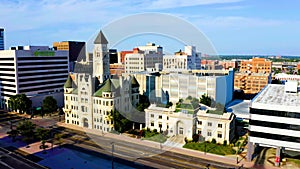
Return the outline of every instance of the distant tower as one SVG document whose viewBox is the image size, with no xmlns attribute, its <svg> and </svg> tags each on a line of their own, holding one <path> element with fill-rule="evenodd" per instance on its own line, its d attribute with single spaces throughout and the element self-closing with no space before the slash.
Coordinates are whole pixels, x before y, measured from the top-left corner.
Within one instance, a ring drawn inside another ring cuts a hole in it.
<svg viewBox="0 0 300 169">
<path fill-rule="evenodd" d="M 99 82 L 102 83 L 108 78 L 110 77 L 110 68 L 109 53 L 107 47 L 108 42 L 104 35 L 102 31 L 100 31 L 96 38 L 94 42 L 93 57 L 93 77 L 97 77 L 99 78 Z"/>
<path fill-rule="evenodd" d="M 4 50 L 4 28 L 0 28 L 0 50 Z"/>
</svg>

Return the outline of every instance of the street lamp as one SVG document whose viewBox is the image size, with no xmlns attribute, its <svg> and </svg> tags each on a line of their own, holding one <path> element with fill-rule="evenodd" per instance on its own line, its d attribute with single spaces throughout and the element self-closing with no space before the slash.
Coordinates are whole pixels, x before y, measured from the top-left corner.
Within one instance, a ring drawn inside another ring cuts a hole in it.
<svg viewBox="0 0 300 169">
<path fill-rule="evenodd" d="M 112 147 L 112 169 L 114 169 L 114 142 L 111 143 Z"/>
</svg>

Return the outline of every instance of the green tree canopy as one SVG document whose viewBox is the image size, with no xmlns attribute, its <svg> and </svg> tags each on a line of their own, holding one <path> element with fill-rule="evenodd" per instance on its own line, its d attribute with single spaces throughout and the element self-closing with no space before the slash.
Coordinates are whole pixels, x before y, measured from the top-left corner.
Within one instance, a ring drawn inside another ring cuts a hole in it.
<svg viewBox="0 0 300 169">
<path fill-rule="evenodd" d="M 139 103 L 136 105 L 136 109 L 139 111 L 144 111 L 144 109 L 148 108 L 150 106 L 150 102 L 147 96 L 143 95 L 139 95 Z"/>
<path fill-rule="evenodd" d="M 32 105 L 32 101 L 24 94 L 16 94 L 18 95 L 11 96 L 9 99 L 8 104 L 9 108 L 13 111 L 19 111 L 19 113 L 24 114 L 22 113 L 29 112 L 30 109 Z"/>
<path fill-rule="evenodd" d="M 51 113 L 57 110 L 57 101 L 52 96 L 48 96 L 43 100 L 43 104 L 42 105 L 44 113 Z"/>
<path fill-rule="evenodd" d="M 201 103 L 207 106 L 211 106 L 212 100 L 208 95 L 204 94 L 203 94 L 200 99 L 200 103 Z"/>
<path fill-rule="evenodd" d="M 34 138 L 34 135 L 35 131 L 34 133 L 36 126 L 37 125 L 28 120 L 26 120 L 18 124 L 17 129 L 19 131 L 20 135 L 28 139 L 25 140 L 28 140 L 29 138 L 29 140 Z"/>
<path fill-rule="evenodd" d="M 121 133 L 122 133 L 127 130 L 129 130 L 132 126 L 132 122 L 127 118 L 122 115 L 119 111 L 115 110 L 113 111 L 111 111 L 112 121 L 113 119 L 114 127 L 115 131 L 117 131 Z"/>
</svg>

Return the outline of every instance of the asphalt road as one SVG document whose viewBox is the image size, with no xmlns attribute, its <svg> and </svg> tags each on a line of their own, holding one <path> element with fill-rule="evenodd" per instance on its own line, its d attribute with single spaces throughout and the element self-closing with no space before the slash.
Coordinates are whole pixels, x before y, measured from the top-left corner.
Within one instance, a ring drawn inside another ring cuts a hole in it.
<svg viewBox="0 0 300 169">
<path fill-rule="evenodd" d="M 56 133 L 62 133 L 66 136 L 64 139 L 64 144 L 71 144 L 75 146 L 81 147 L 85 149 L 104 154 L 111 155 L 112 143 L 114 144 L 114 156 L 123 159 L 137 163 L 146 164 L 156 168 L 209 168 L 218 168 L 222 169 L 229 168 L 236 168 L 236 166 L 229 165 L 218 162 L 208 160 L 195 157 L 172 152 L 159 149 L 126 141 L 90 134 L 87 135 L 85 132 L 62 127 L 53 126 L 52 131 Z M 0 123 L 5 126 L 1 127 L 9 128 L 10 125 L 6 122 L 12 118 L 16 123 L 23 119 L 15 115 L 8 115 L 5 113 L 0 113 Z M 4 156 L 1 158 L 0 169 L 6 165 L 14 163 Z M 22 166 L 20 162 L 21 167 L 25 169 L 26 165 Z M 19 163 L 17 163 L 13 165 L 19 165 Z M 43 126 L 43 123 L 39 124 Z M 3 115 L 6 114 L 7 116 Z M 42 120 L 45 121 L 46 119 Z"/>
<path fill-rule="evenodd" d="M 20 156 L 16 154 L 6 150 L 2 148 L 0 148 L 0 169 L 46 169 L 46 167 L 41 166 Z"/>
<path fill-rule="evenodd" d="M 207 168 L 208 165 L 210 169 L 211 168 L 218 168 L 222 169 L 229 168 L 237 168 L 234 166 L 213 161 L 194 157 L 173 152 L 150 147 L 121 140 L 110 138 L 100 136 L 91 134 L 86 135 L 84 132 L 60 127 L 61 128 L 53 129 L 70 135 L 66 139 L 71 145 L 72 141 L 76 146 L 80 146 L 87 149 L 91 149 L 95 151 L 107 154 L 111 153 L 112 142 L 114 145 L 114 155 L 121 158 L 137 162 L 144 161 L 151 162 L 147 164 L 158 164 L 167 168 Z M 152 166 L 155 167 L 155 165 Z"/>
</svg>

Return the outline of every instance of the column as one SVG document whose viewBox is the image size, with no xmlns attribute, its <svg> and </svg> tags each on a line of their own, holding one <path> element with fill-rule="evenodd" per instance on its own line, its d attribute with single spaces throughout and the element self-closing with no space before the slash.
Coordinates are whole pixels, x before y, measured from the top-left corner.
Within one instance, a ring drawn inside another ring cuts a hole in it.
<svg viewBox="0 0 300 169">
<path fill-rule="evenodd" d="M 252 156 L 254 151 L 254 147 L 255 147 L 253 143 L 249 141 L 248 140 L 248 145 L 247 156 L 246 157 L 248 162 L 251 162 L 252 160 Z"/>
<path fill-rule="evenodd" d="M 281 151 L 281 147 L 277 147 L 276 150 L 275 164 L 275 166 L 278 166 L 276 167 L 280 166 L 281 156 L 280 158 Z"/>
<path fill-rule="evenodd" d="M 140 130 L 142 130 L 142 124 L 140 124 Z"/>
</svg>

